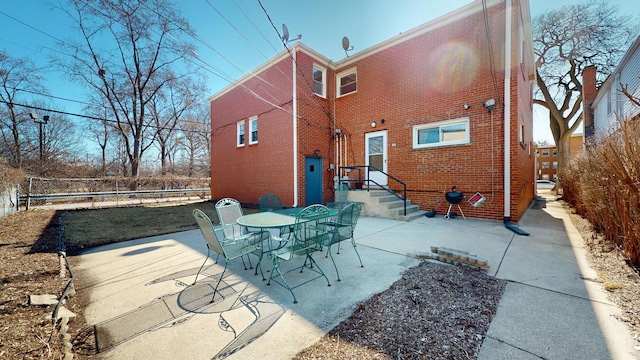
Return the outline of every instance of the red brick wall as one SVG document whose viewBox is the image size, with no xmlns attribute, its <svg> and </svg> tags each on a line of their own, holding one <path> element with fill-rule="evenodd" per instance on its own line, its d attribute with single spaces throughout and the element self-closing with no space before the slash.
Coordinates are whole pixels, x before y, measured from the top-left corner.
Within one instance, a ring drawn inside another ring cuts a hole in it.
<svg viewBox="0 0 640 360">
<path fill-rule="evenodd" d="M 426 210 L 433 208 L 453 185 L 469 196 L 477 192 L 482 193 L 488 200 L 476 209 L 466 202 L 462 204 L 465 215 L 484 218 L 503 219 L 503 193 L 504 119 L 499 97 L 504 92 L 503 48 L 498 45 L 504 43 L 504 6 L 489 8 L 491 32 L 496 68 L 497 95 L 490 69 L 489 52 L 482 14 L 478 13 L 466 19 L 415 38 L 336 70 L 340 72 L 357 66 L 358 80 L 358 92 L 336 99 L 336 125 L 352 135 L 350 147 L 353 151 L 353 163 L 364 166 L 364 132 L 388 130 L 389 173 L 407 183 L 411 201 Z M 533 197 L 534 155 L 529 153 L 532 130 L 531 101 L 531 83 L 521 74 L 518 53 L 520 41 L 516 36 L 514 43 L 511 110 L 512 201 L 511 218 L 517 220 Z M 422 149 L 412 149 L 412 126 L 452 119 L 470 117 L 471 143 L 467 145 Z M 491 114 L 482 105 L 483 101 L 494 98 L 498 105 Z M 521 145 L 518 136 L 520 123 L 525 125 L 525 146 Z M 529 100 L 521 100 L 518 96 L 519 91 Z M 379 126 L 372 128 L 370 124 L 376 120 Z M 472 108 L 464 109 L 463 104 L 470 104 Z M 381 124 L 379 120 L 385 118 L 385 123 Z"/>
<path fill-rule="evenodd" d="M 233 197 L 244 203 L 257 204 L 259 197 L 266 193 L 272 193 L 280 196 L 284 204 L 290 206 L 294 200 L 291 190 L 293 186 L 293 170 L 292 94 L 292 70 L 290 58 L 259 74 L 260 78 L 253 78 L 211 102 L 212 147 L 211 152 L 211 188 L 212 198 Z M 249 145 L 249 117 L 258 115 L 258 144 Z M 245 146 L 238 148 L 236 144 L 236 125 L 238 121 L 245 121 Z M 246 90 L 251 89 L 266 101 L 261 100 Z"/>
<path fill-rule="evenodd" d="M 323 202 L 333 201 L 333 177 L 336 171 L 328 171 L 329 164 L 335 164 L 335 144 L 332 137 L 337 127 L 348 136 L 348 165 L 364 165 L 364 141 L 366 132 L 388 130 L 388 159 L 389 174 L 405 182 L 410 200 L 425 210 L 436 207 L 440 198 L 455 185 L 469 197 L 476 192 L 482 193 L 488 200 L 475 209 L 465 201 L 461 204 L 466 216 L 502 220 L 503 208 L 504 108 L 502 102 L 504 84 L 504 3 L 488 9 L 495 70 L 492 74 L 485 24 L 482 12 L 391 47 L 333 70 L 330 65 L 319 63 L 327 68 L 327 100 L 313 95 L 311 89 L 313 58 L 304 52 L 297 51 L 298 163 L 298 205 L 305 205 L 305 156 L 314 156 L 317 148 L 323 160 Z M 293 204 L 293 167 L 291 61 L 287 59 L 278 65 L 283 70 L 271 69 L 259 75 L 278 89 L 276 90 L 255 78 L 244 85 L 257 88 L 259 93 L 277 103 L 284 104 L 285 111 L 275 109 L 238 87 L 212 102 L 212 197 L 234 196 L 243 202 L 255 203 L 261 194 L 271 192 L 281 196 L 287 205 Z M 529 64 L 520 64 L 521 40 L 518 35 L 519 17 L 514 15 L 510 128 L 512 169 L 511 176 L 511 219 L 517 221 L 533 198 L 534 156 L 531 151 L 532 125 L 531 82 L 523 71 Z M 426 149 L 412 149 L 412 126 L 468 116 L 470 123 L 470 144 Z M 235 145 L 236 121 L 259 113 L 260 143 L 237 149 Z M 335 99 L 335 73 L 357 67 L 357 92 Z M 491 113 L 481 104 L 488 99 L 496 99 L 496 107 Z M 519 132 L 524 124 L 524 140 L 520 143 Z M 372 120 L 379 125 L 375 128 L 370 127 Z"/>
</svg>

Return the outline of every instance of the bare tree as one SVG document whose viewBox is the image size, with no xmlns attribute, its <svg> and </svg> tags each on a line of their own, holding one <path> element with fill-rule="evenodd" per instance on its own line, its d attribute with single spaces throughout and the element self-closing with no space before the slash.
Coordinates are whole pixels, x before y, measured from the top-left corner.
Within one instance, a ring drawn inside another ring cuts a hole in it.
<svg viewBox="0 0 640 360">
<path fill-rule="evenodd" d="M 210 173 L 210 151 L 211 131 L 210 118 L 208 104 L 204 103 L 200 103 L 199 105 L 192 108 L 185 121 L 181 123 L 182 133 L 180 144 L 182 149 L 186 154 L 188 166 L 188 176 L 194 176 L 196 172 L 203 173 L 208 176 Z"/>
<path fill-rule="evenodd" d="M 536 97 L 533 102 L 549 110 L 549 125 L 558 150 L 558 170 L 560 174 L 568 164 L 570 155 L 570 136 L 580 125 L 580 114 L 582 107 L 582 92 L 581 73 L 586 66 L 595 65 L 599 72 L 598 76 L 600 84 L 610 74 L 628 46 L 638 33 L 636 23 L 632 22 L 630 16 L 618 14 L 617 7 L 611 6 L 604 1 L 591 1 L 586 4 L 565 5 L 535 18 L 533 24 L 534 50 L 538 67 L 536 76 L 537 86 Z"/>
<path fill-rule="evenodd" d="M 156 128 L 148 113 L 149 105 L 169 82 L 176 80 L 173 70 L 194 54 L 192 45 L 175 40 L 191 32 L 189 25 L 178 13 L 173 5 L 166 0 L 74 0 L 69 2 L 74 12 L 66 12 L 75 20 L 82 38 L 82 43 L 66 43 L 60 48 L 74 60 L 58 62 L 76 81 L 87 86 L 90 90 L 99 95 L 108 108 L 115 121 L 114 127 L 122 139 L 129 163 L 132 176 L 137 176 L 141 159 L 156 138 Z"/>
<path fill-rule="evenodd" d="M 31 121 L 28 108 L 22 107 L 15 104 L 27 102 L 23 96 L 28 91 L 44 92 L 38 70 L 31 60 L 11 57 L 4 51 L 0 51 L 0 124 L 1 142 L 0 154 L 5 157 L 14 166 L 21 168 L 23 161 L 25 144 L 28 140 L 26 136 L 26 126 Z"/>
<path fill-rule="evenodd" d="M 176 79 L 167 83 L 149 105 L 156 127 L 156 143 L 159 149 L 159 156 L 161 163 L 161 173 L 166 174 L 168 168 L 167 163 L 175 159 L 176 152 L 179 146 L 180 139 L 177 136 L 177 130 L 184 115 L 189 109 L 193 107 L 197 98 L 202 95 L 205 86 L 196 84 L 187 77 L 181 79 Z"/>
<path fill-rule="evenodd" d="M 92 141 L 97 143 L 100 149 L 100 171 L 103 176 L 107 175 L 107 145 L 109 144 L 110 136 L 113 131 L 113 129 L 106 118 L 106 110 L 105 113 L 101 116 L 105 116 L 101 121 L 97 122 L 90 122 L 87 127 L 87 137 Z M 100 117 L 97 112 L 93 112 L 97 115 L 94 117 Z"/>
</svg>

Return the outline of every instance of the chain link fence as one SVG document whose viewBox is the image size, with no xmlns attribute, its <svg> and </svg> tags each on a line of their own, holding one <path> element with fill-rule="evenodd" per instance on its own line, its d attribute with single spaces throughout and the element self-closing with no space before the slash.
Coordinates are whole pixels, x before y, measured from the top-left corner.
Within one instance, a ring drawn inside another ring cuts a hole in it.
<svg viewBox="0 0 640 360">
<path fill-rule="evenodd" d="M 19 195 L 19 209 L 26 210 L 33 208 L 52 208 L 57 209 L 94 208 L 128 206 L 146 203 L 156 203 L 172 201 L 197 201 L 210 199 L 210 178 L 158 177 L 141 177 L 133 178 L 117 177 L 95 178 L 44 178 L 32 177 L 23 188 L 25 191 Z"/>
</svg>

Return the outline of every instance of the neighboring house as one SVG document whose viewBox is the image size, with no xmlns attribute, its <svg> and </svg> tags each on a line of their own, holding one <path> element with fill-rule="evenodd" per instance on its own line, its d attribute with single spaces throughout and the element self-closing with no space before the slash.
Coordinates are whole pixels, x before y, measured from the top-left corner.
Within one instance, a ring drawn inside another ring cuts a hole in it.
<svg viewBox="0 0 640 360">
<path fill-rule="evenodd" d="M 583 113 L 587 114 L 584 119 L 585 133 L 586 140 L 593 135 L 607 135 L 618 128 L 618 120 L 636 118 L 640 112 L 640 107 L 634 104 L 621 91 L 623 86 L 636 98 L 640 98 L 640 38 L 639 36 L 628 50 L 615 70 L 608 77 L 600 87 L 596 89 L 596 68 L 592 66 L 584 69 L 583 74 L 583 86 L 584 90 L 583 107 Z"/>
<path fill-rule="evenodd" d="M 536 180 L 546 180 L 557 181 L 557 166 L 558 162 L 557 153 L 557 149 L 555 145 L 542 145 L 537 147 L 536 152 Z M 572 134 L 570 140 L 570 158 L 573 158 L 583 150 L 584 146 L 584 136 L 581 132 L 577 134 Z"/>
<path fill-rule="evenodd" d="M 212 135 L 211 154 L 211 198 L 234 197 L 244 203 L 255 204 L 261 195 L 269 192 L 281 197 L 285 206 L 301 206 L 332 201 L 338 180 L 346 176 L 355 179 L 357 174 L 397 191 L 403 189 L 393 178 L 405 183 L 409 200 L 424 210 L 433 209 L 454 185 L 468 197 L 479 191 L 487 200 L 476 208 L 465 201 L 460 205 L 467 217 L 518 221 L 534 197 L 535 157 L 532 147 L 532 84 L 535 75 L 528 0 L 501 1 L 488 0 L 474 2 L 339 61 L 332 61 L 299 42 L 210 98 Z M 356 167 L 349 174 L 344 167 L 374 166 L 382 171 L 363 172 Z M 509 71 L 504 71 L 506 57 Z"/>
<path fill-rule="evenodd" d="M 557 166 L 558 160 L 557 153 L 557 149 L 555 145 L 548 146 L 538 146 L 537 153 L 537 180 L 547 180 L 556 181 L 557 177 Z"/>
</svg>

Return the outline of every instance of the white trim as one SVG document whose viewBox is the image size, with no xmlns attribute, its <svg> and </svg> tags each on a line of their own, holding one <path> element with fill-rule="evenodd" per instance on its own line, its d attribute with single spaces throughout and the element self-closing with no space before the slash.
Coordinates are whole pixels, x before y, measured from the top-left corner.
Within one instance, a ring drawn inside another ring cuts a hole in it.
<svg viewBox="0 0 640 360">
<path fill-rule="evenodd" d="M 236 143 L 237 147 L 243 147 L 247 143 L 246 130 L 245 122 L 246 121 L 242 120 L 236 123 Z M 240 135 L 244 136 L 243 141 L 243 143 L 240 143 Z M 241 127 L 242 128 L 242 135 L 241 133 Z"/>
<path fill-rule="evenodd" d="M 297 207 L 299 202 L 298 165 L 298 144 L 297 140 L 298 135 L 297 118 L 297 68 L 297 48 L 293 48 L 292 51 L 292 95 L 293 93 L 292 104 L 293 148 L 293 186 L 294 202 L 291 207 Z"/>
<path fill-rule="evenodd" d="M 358 84 L 357 67 L 353 67 L 348 69 L 337 74 L 336 75 L 336 98 L 339 98 L 350 94 L 357 93 L 358 88 Z M 352 74 L 355 74 L 356 78 L 355 85 L 355 90 L 342 94 L 341 91 L 341 85 L 340 83 L 341 79 Z"/>
<path fill-rule="evenodd" d="M 511 0 L 506 0 L 505 17 L 505 38 L 504 49 L 505 53 L 504 58 L 505 69 L 504 74 L 504 158 L 504 186 L 504 220 L 510 219 L 511 187 L 511 131 L 510 127 L 511 121 L 510 115 L 511 107 L 511 71 L 512 65 L 511 54 L 512 48 L 511 44 L 512 38 L 511 34 L 512 26 L 512 11 Z"/>
<path fill-rule="evenodd" d="M 436 122 L 414 125 L 412 131 L 413 145 L 413 149 L 431 148 L 456 145 L 466 145 L 470 143 L 470 123 L 469 116 L 455 119 Z M 440 128 L 453 125 L 457 125 L 459 124 L 464 124 L 465 128 L 465 137 L 461 139 L 450 140 L 448 141 L 442 139 L 440 129 L 439 132 L 439 141 L 436 143 L 431 143 L 419 144 L 418 134 L 420 130 L 429 129 Z"/>
<path fill-rule="evenodd" d="M 258 124 L 258 117 L 257 115 L 249 118 L 248 135 L 249 140 L 248 143 L 250 145 L 256 144 L 258 143 L 258 139 L 254 141 L 253 138 L 253 126 L 251 126 L 255 123 L 257 128 Z M 245 136 L 245 140 L 247 138 L 246 134 Z"/>
<path fill-rule="evenodd" d="M 314 94 L 323 98 L 326 98 L 327 94 L 327 68 L 318 64 L 314 62 L 312 68 L 312 91 Z M 315 73 L 316 69 L 321 72 L 322 76 L 322 89 L 321 93 L 316 93 L 314 87 L 316 82 L 315 81 Z"/>
</svg>

